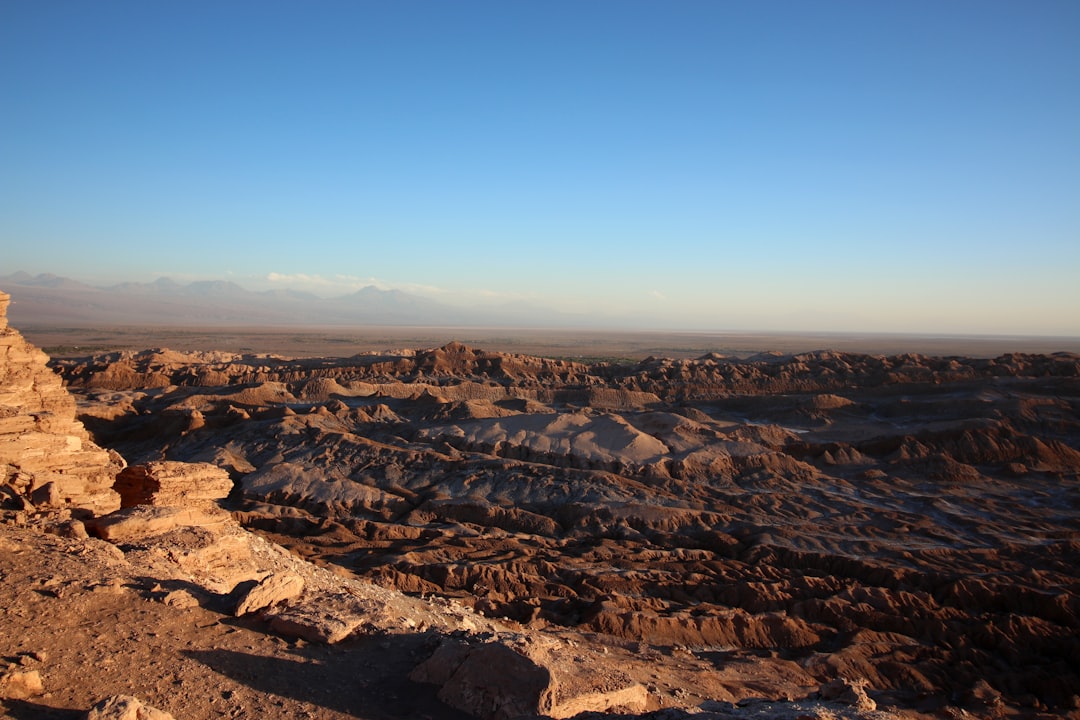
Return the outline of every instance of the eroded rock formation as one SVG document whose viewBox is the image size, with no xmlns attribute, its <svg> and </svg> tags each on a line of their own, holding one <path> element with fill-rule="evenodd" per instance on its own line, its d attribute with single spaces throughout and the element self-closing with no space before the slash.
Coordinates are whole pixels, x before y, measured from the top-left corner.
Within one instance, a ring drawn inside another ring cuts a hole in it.
<svg viewBox="0 0 1080 720">
<path fill-rule="evenodd" d="M 1012 708 L 1070 710 L 1080 695 L 1077 574 L 1080 560 L 1080 357 L 1011 355 L 990 359 L 816 353 L 592 365 L 479 351 L 454 343 L 439 349 L 317 360 L 158 351 L 123 353 L 63 362 L 61 369 L 80 394 L 85 421 L 103 442 L 114 443 L 139 462 L 158 457 L 212 462 L 227 468 L 247 499 L 239 514 L 245 523 L 302 555 L 410 593 L 436 594 L 534 629 L 572 628 L 662 651 L 664 661 L 684 650 L 739 690 L 724 700 L 807 691 L 842 677 L 867 679 L 876 701 L 946 705 L 954 698 L 975 698 L 985 684 Z M 739 669 L 753 666 L 753 691 Z"/>
<path fill-rule="evenodd" d="M 114 486 L 121 498 L 121 508 L 139 505 L 170 506 L 193 506 L 210 504 L 227 497 L 233 488 L 233 483 L 225 470 L 209 463 L 193 463 L 169 461 L 155 461 L 142 465 L 127 467 L 117 475 Z"/>
<path fill-rule="evenodd" d="M 49 357 L 24 339 L 20 333 L 7 325 L 6 313 L 11 297 L 0 291 L 0 496 L 7 505 L 31 507 L 40 506 L 93 514 L 109 512 L 120 507 L 120 497 L 112 488 L 115 475 L 124 466 L 120 455 L 105 450 L 93 443 L 82 424 L 75 416 L 75 402 L 63 386 L 61 378 L 47 364 Z"/>
</svg>

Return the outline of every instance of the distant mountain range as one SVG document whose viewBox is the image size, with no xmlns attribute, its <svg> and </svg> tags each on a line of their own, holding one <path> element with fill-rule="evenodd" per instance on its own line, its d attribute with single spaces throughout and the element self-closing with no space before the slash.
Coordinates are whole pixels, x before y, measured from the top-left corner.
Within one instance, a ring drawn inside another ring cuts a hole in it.
<svg viewBox="0 0 1080 720">
<path fill-rule="evenodd" d="M 165 276 L 149 283 L 127 282 L 107 287 L 96 287 L 58 275 L 17 272 L 0 278 L 0 290 L 13 295 L 8 315 L 14 325 L 49 325 L 286 326 L 385 325 L 404 326 L 571 326 L 581 323 L 581 318 L 540 308 L 520 305 L 508 310 L 460 308 L 397 290 L 383 290 L 370 285 L 348 295 L 328 298 L 291 290 L 250 291 L 230 281 L 200 281 L 182 285 Z"/>
</svg>

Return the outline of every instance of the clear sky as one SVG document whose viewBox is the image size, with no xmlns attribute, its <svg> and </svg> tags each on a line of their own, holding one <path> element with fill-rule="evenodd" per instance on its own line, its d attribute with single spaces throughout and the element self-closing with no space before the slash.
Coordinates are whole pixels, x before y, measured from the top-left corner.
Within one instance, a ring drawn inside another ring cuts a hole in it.
<svg viewBox="0 0 1080 720">
<path fill-rule="evenodd" d="M 604 318 L 631 317 L 651 328 L 1080 335 L 1080 3 L 1075 0 L 819 0 L 362 1 L 154 2 L 0 0 L 0 272 L 52 272 L 95 284 L 156 278 L 233 280 L 248 288 L 290 287 L 340 295 L 372 282 L 458 304 L 526 302 Z"/>
</svg>

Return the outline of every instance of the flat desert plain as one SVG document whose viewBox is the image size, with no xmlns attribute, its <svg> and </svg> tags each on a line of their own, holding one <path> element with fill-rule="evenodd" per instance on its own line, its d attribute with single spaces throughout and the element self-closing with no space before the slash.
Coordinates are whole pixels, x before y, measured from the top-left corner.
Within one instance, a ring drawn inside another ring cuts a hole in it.
<svg viewBox="0 0 1080 720">
<path fill-rule="evenodd" d="M 1012 352 L 1029 353 L 1080 352 L 1080 337 L 1045 337 L 957 335 L 913 335 L 878 333 L 783 333 L 628 331 L 516 328 L 355 326 L 345 327 L 216 327 L 103 325 L 95 327 L 46 324 L 19 326 L 23 336 L 53 356 L 75 356 L 118 350 L 138 350 L 161 347 L 184 351 L 213 349 L 239 353 L 267 353 L 290 357 L 345 356 L 356 353 L 407 348 L 433 348 L 454 341 L 491 351 L 583 360 L 608 359 L 639 360 L 649 357 L 691 358 L 713 353 L 743 357 L 763 352 L 795 353 L 828 350 L 887 355 L 914 353 L 936 356 L 960 355 L 976 357 L 991 357 Z"/>
</svg>

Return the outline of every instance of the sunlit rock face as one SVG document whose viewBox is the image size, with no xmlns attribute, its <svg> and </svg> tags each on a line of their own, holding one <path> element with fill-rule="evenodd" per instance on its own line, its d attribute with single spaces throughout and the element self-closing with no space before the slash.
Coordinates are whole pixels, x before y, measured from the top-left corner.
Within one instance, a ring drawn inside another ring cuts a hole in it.
<svg viewBox="0 0 1080 720">
<path fill-rule="evenodd" d="M 120 507 L 119 495 L 112 490 L 115 475 L 123 466 L 123 461 L 116 453 L 106 451 L 91 441 L 81 422 L 75 418 L 75 401 L 63 386 L 60 376 L 47 366 L 47 354 L 26 341 L 18 331 L 8 326 L 6 315 L 11 296 L 0 291 L 0 485 L 6 504 L 64 509 L 91 514 L 107 513 Z"/>
</svg>

